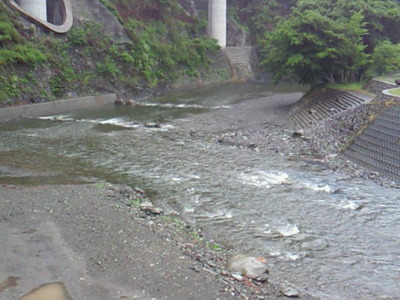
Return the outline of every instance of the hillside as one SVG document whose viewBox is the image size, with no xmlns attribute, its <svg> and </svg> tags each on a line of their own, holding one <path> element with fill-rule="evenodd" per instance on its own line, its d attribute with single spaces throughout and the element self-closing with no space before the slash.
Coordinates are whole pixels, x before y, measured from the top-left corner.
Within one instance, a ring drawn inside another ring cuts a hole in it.
<svg viewBox="0 0 400 300">
<path fill-rule="evenodd" d="M 189 1 L 161 1 L 143 0 L 129 1 L 123 0 L 81 1 L 73 0 L 74 24 L 71 30 L 66 34 L 49 33 L 25 20 L 3 2 L 0 5 L 0 105 L 30 102 L 39 102 L 62 98 L 109 92 L 114 92 L 123 97 L 129 97 L 149 91 L 160 90 L 171 84 L 186 82 L 198 82 L 228 79 L 228 74 L 224 58 L 215 41 L 206 37 L 207 24 L 206 13 L 207 1 L 200 1 L 197 8 L 192 7 Z"/>
</svg>

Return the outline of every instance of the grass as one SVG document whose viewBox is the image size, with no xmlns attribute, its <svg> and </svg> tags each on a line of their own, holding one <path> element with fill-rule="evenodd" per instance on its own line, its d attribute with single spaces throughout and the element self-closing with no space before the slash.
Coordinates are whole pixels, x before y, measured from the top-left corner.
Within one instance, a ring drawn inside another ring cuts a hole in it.
<svg viewBox="0 0 400 300">
<path fill-rule="evenodd" d="M 395 95 L 395 96 L 399 96 L 400 98 L 400 88 L 396 88 L 398 89 L 392 89 L 388 91 L 389 93 Z"/>
<path fill-rule="evenodd" d="M 361 88 L 364 86 L 365 82 L 360 82 L 356 83 L 340 84 L 328 85 L 327 87 L 336 89 L 353 91 L 357 91 L 361 92 L 365 91 Z"/>
</svg>

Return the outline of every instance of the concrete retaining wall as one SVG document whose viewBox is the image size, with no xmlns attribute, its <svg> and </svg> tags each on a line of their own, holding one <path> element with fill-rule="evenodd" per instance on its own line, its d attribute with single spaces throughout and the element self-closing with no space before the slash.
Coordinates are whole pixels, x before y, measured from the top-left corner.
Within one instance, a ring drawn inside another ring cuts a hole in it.
<svg viewBox="0 0 400 300">
<path fill-rule="evenodd" d="M 22 117 L 37 117 L 42 116 L 59 114 L 88 109 L 114 103 L 116 99 L 116 94 L 107 94 L 105 95 L 89 96 L 85 97 L 61 100 L 50 102 L 17 106 L 2 108 L 0 110 L 0 121 L 4 121 L 8 120 L 15 119 Z"/>
<path fill-rule="evenodd" d="M 240 81 L 238 82 L 248 81 L 254 78 L 256 71 L 256 67 L 258 64 L 258 59 L 254 47 L 248 46 L 241 47 L 226 47 L 224 50 L 227 58 L 230 65 L 231 71 L 231 79 L 234 81 Z"/>
<path fill-rule="evenodd" d="M 400 183 L 400 100 L 397 104 L 390 107 L 385 108 L 379 113 L 374 121 L 366 127 L 362 134 L 358 136 L 345 152 L 344 155 L 361 166 L 371 171 L 377 172 L 387 178 Z"/>
<path fill-rule="evenodd" d="M 383 108 L 381 111 L 376 113 L 375 117 L 356 138 L 346 150 L 343 154 L 350 160 L 370 171 L 376 172 L 387 178 L 400 184 L 400 97 L 392 95 L 386 92 L 387 89 L 392 89 L 398 87 L 397 85 L 382 81 L 377 80 L 373 80 L 367 84 L 365 88 L 377 95 L 374 99 L 376 103 L 380 103 Z"/>
</svg>

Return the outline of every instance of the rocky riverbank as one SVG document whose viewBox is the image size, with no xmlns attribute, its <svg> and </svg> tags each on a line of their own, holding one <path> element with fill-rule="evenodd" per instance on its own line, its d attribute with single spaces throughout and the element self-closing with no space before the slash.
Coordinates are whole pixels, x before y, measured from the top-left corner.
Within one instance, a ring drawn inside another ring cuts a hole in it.
<svg viewBox="0 0 400 300">
<path fill-rule="evenodd" d="M 255 99 L 228 110 L 215 112 L 213 116 L 204 121 L 204 116 L 195 116 L 196 121 L 207 125 L 208 139 L 212 142 L 227 146 L 261 152 L 278 154 L 286 157 L 291 160 L 302 160 L 323 166 L 336 172 L 342 172 L 351 177 L 373 180 L 384 186 L 398 188 L 397 184 L 381 176 L 377 173 L 368 171 L 345 158 L 342 153 L 346 148 L 362 131 L 368 123 L 374 121 L 374 116 L 386 106 L 385 102 L 375 101 L 357 106 L 306 128 L 302 129 L 297 128 L 289 121 L 289 111 L 295 103 L 290 97 L 285 99 L 278 96 Z M 230 120 L 229 126 L 219 126 L 219 120 Z M 301 99 L 301 93 L 293 94 L 294 98 Z M 209 121 L 215 119 L 215 123 Z M 196 126 L 190 122 L 191 126 Z"/>
<path fill-rule="evenodd" d="M 18 299 L 31 291 L 45 284 L 62 283 L 65 299 L 145 299 L 274 299 L 285 298 L 284 294 L 294 296 L 302 296 L 297 292 L 289 288 L 246 278 L 237 273 L 234 277 L 225 264 L 234 253 L 204 236 L 202 232 L 189 226 L 175 216 L 162 216 L 159 211 L 153 212 L 140 207 L 140 203 L 148 200 L 142 191 L 123 186 L 96 184 L 98 185 L 78 185 L 23 187 L 4 185 L 0 187 L 1 259 L 4 264 L 0 274 L 0 299 Z M 313 299 L 304 295 L 302 299 Z"/>
</svg>

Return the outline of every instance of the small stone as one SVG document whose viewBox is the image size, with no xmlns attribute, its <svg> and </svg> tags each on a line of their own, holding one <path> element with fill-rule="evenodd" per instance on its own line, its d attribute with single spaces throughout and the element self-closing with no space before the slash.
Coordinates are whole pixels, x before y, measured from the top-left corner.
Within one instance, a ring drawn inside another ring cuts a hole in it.
<svg viewBox="0 0 400 300">
<path fill-rule="evenodd" d="M 258 277 L 261 277 L 264 273 L 268 273 L 267 267 L 265 263 L 265 259 L 263 258 L 248 257 L 241 255 L 235 255 L 229 260 L 227 264 L 227 268 L 232 272 L 239 273 L 249 278 L 254 279 Z"/>
<path fill-rule="evenodd" d="M 292 133 L 292 137 L 295 138 L 299 138 L 304 136 L 304 130 L 300 129 L 300 130 L 295 131 Z"/>
<path fill-rule="evenodd" d="M 265 272 L 267 273 L 264 273 L 255 278 L 254 280 L 260 282 L 260 283 L 264 283 L 268 282 L 269 277 L 269 273 Z"/>
<path fill-rule="evenodd" d="M 296 290 L 293 288 L 290 287 L 286 287 L 280 290 L 281 294 L 287 297 L 292 298 L 298 298 L 300 297 L 300 293 Z"/>
<path fill-rule="evenodd" d="M 146 123 L 144 126 L 148 128 L 161 128 L 161 124 L 152 122 L 148 122 L 150 123 Z"/>
<path fill-rule="evenodd" d="M 116 106 L 121 106 L 125 105 L 125 101 L 123 99 L 119 98 L 115 100 L 114 103 Z"/>
<path fill-rule="evenodd" d="M 126 106 L 132 106 L 137 105 L 137 102 L 133 100 L 127 100 L 125 103 Z"/>
<path fill-rule="evenodd" d="M 160 215 L 164 213 L 163 209 L 160 208 L 151 203 L 152 202 L 147 201 L 140 204 L 139 207 L 142 211 L 149 215 Z"/>
<path fill-rule="evenodd" d="M 233 273 L 231 276 L 235 279 L 239 281 L 243 281 L 243 279 L 244 279 L 242 275 L 237 273 Z"/>
</svg>

